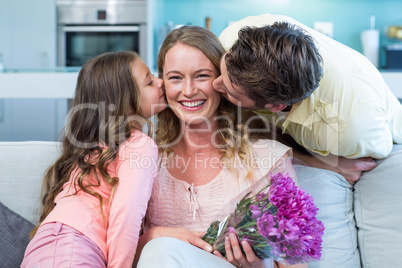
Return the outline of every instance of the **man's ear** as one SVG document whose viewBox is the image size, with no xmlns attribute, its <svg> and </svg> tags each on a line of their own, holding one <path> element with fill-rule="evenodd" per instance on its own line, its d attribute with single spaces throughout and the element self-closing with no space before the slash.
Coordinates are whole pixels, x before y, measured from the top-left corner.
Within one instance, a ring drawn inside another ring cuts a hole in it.
<svg viewBox="0 0 402 268">
<path fill-rule="evenodd" d="M 270 110 L 271 112 L 275 113 L 281 111 L 287 107 L 287 105 L 281 104 L 274 104 L 276 105 L 270 104 L 266 104 L 265 107 L 266 108 Z"/>
</svg>

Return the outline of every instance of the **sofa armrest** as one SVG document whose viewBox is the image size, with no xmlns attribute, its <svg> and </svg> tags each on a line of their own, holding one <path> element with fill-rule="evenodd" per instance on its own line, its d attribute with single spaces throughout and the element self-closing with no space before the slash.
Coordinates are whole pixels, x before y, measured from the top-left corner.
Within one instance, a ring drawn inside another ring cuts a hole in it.
<svg viewBox="0 0 402 268">
<path fill-rule="evenodd" d="M 31 222 L 36 224 L 39 218 L 40 194 L 42 184 L 43 176 L 46 170 L 58 157 L 60 153 L 60 142 L 52 142 L 30 141 L 28 142 L 0 142 L 0 201 L 9 208 Z"/>
<path fill-rule="evenodd" d="M 387 158 L 377 161 L 378 165 L 375 169 L 369 172 L 365 172 L 360 179 L 355 185 L 354 199 L 356 222 L 358 230 L 358 241 L 361 254 L 362 267 L 400 267 L 402 262 L 401 246 L 402 240 L 402 145 L 394 145 L 393 151 Z"/>
</svg>

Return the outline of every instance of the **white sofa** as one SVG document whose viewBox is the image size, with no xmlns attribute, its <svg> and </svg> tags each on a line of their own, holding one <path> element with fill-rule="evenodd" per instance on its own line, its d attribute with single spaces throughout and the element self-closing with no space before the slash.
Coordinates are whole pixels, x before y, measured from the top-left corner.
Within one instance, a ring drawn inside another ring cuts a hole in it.
<svg viewBox="0 0 402 268">
<path fill-rule="evenodd" d="M 319 208 L 318 217 L 323 221 L 326 228 L 323 240 L 323 252 L 321 260 L 309 264 L 309 268 L 393 268 L 402 267 L 402 145 L 396 145 L 392 154 L 384 160 L 378 161 L 378 167 L 372 171 L 364 174 L 359 182 L 353 187 L 346 182 L 343 177 L 335 173 L 309 167 L 297 166 L 298 177 L 301 187 L 313 195 L 316 204 Z M 0 142 L 0 217 L 0 266 L 9 268 L 18 267 L 22 259 L 25 248 L 29 240 L 27 234 L 38 220 L 40 203 L 39 199 L 42 179 L 44 172 L 58 157 L 60 149 L 60 144 L 56 142 Z"/>
<path fill-rule="evenodd" d="M 18 267 L 22 260 L 26 245 L 29 241 L 28 234 L 29 232 L 39 220 L 40 196 L 42 181 L 45 170 L 56 160 L 59 155 L 59 149 L 60 143 L 54 142 L 0 142 L 0 246 L 0 267 L 4 267 L 11 268 Z"/>
</svg>

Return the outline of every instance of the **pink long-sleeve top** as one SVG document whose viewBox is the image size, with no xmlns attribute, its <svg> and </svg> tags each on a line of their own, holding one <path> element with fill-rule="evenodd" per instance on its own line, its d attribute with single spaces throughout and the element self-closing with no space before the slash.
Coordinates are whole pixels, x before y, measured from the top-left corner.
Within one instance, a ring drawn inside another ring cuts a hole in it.
<svg viewBox="0 0 402 268">
<path fill-rule="evenodd" d="M 157 146 L 150 137 L 139 131 L 134 131 L 129 139 L 121 145 L 116 159 L 109 165 L 108 170 L 110 176 L 120 178 L 110 203 L 110 198 L 112 187 L 101 179 L 99 187 L 92 188 L 103 197 L 103 218 L 100 208 L 99 198 L 80 191 L 74 196 L 75 190 L 71 179 L 64 185 L 63 189 L 55 199 L 56 206 L 42 223 L 60 222 L 77 230 L 92 240 L 102 251 L 107 261 L 107 267 L 131 267 L 134 259 L 143 217 L 145 216 L 148 201 L 151 195 L 153 182 L 157 170 L 156 165 L 158 153 Z M 95 178 L 93 174 L 86 178 L 86 182 L 94 182 Z"/>
</svg>

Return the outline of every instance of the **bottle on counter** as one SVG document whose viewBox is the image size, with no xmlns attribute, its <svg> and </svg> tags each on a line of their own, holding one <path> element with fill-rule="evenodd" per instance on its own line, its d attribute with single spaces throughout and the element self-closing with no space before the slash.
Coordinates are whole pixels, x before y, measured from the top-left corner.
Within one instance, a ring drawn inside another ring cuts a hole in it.
<svg viewBox="0 0 402 268">
<path fill-rule="evenodd" d="M 370 28 L 371 29 L 365 30 L 361 33 L 361 39 L 363 51 L 363 53 L 378 69 L 379 65 L 379 30 L 375 30 L 375 16 L 371 14 L 370 19 Z"/>
</svg>

